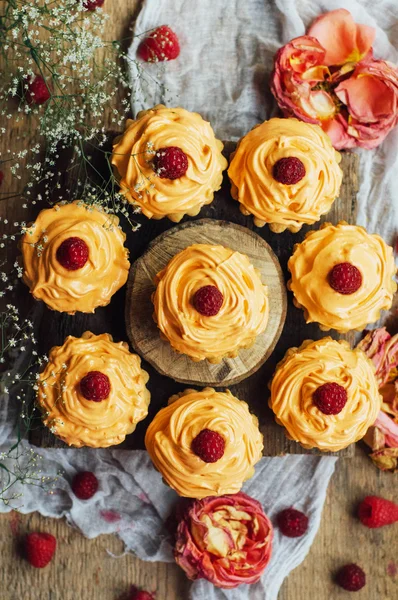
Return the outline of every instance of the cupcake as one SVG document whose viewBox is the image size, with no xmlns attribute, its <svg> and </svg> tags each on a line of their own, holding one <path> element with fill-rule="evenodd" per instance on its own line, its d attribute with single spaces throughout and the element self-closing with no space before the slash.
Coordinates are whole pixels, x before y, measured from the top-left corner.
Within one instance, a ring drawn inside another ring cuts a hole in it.
<svg viewBox="0 0 398 600">
<path fill-rule="evenodd" d="M 261 281 L 259 273 L 250 262 L 247 256 L 220 245 L 196 244 L 178 253 L 155 278 L 156 290 L 153 296 L 154 316 L 162 337 L 170 342 L 173 349 L 188 356 L 195 361 L 206 359 L 213 363 L 219 363 L 224 357 L 236 357 L 240 349 L 250 347 L 254 342 L 256 337 L 266 329 L 269 311 L 269 302 L 267 296 L 267 287 Z"/>
<path fill-rule="evenodd" d="M 113 215 L 105 214 L 102 210 L 85 205 L 80 200 L 67 204 L 59 204 L 40 212 L 35 222 L 28 227 L 21 241 L 23 268 L 23 280 L 37 300 L 42 300 L 53 310 L 73 314 L 77 311 L 92 313 L 97 307 L 107 305 L 116 291 L 126 283 L 129 270 L 128 250 L 124 247 L 125 235 L 119 226 L 119 219 Z"/>
<path fill-rule="evenodd" d="M 262 227 L 268 222 L 272 231 L 279 233 L 288 229 L 293 232 L 299 231 L 303 224 L 311 224 L 319 220 L 321 216 L 329 211 L 334 200 L 338 196 L 342 179 L 342 171 L 339 165 L 341 158 L 340 154 L 334 150 L 328 135 L 324 133 L 320 126 L 307 123 L 290 118 L 284 119 L 274 118 L 256 126 L 240 140 L 231 162 L 228 172 L 231 183 L 231 193 L 234 199 L 240 201 L 240 211 L 246 215 L 253 214 L 255 226 Z"/>
<path fill-rule="evenodd" d="M 238 493 L 243 483 L 254 474 L 254 466 L 262 456 L 263 442 L 256 417 L 250 413 L 248 405 L 234 397 L 229 391 L 218 392 L 211 388 L 207 388 L 200 391 L 188 389 L 182 393 L 171 397 L 168 406 L 159 411 L 149 426 L 146 434 L 145 443 L 148 452 L 155 466 L 167 484 L 181 496 L 200 499 L 209 496 Z"/>
<path fill-rule="evenodd" d="M 322 451 L 338 451 L 364 437 L 368 429 L 375 421 L 381 406 L 381 399 L 373 365 L 363 352 L 358 349 L 351 350 L 349 343 L 343 340 L 337 341 L 327 337 L 317 341 L 306 341 L 298 348 L 289 349 L 282 361 L 278 364 L 270 386 L 271 394 L 269 404 L 275 415 L 277 423 L 284 427 L 288 438 L 298 442 L 305 448 L 317 448 Z"/>
<path fill-rule="evenodd" d="M 48 362 L 38 381 L 37 403 L 42 412 L 44 424 L 57 436 L 70 446 L 108 447 L 121 443 L 127 435 L 134 431 L 137 423 L 146 417 L 150 400 L 150 394 L 146 387 L 149 376 L 141 367 L 141 361 L 138 356 L 129 352 L 127 343 L 121 342 L 115 344 L 109 334 L 94 335 L 90 332 L 85 332 L 80 339 L 69 335 L 62 346 L 53 347 L 50 352 Z"/>
<path fill-rule="evenodd" d="M 209 204 L 213 201 L 214 192 L 220 189 L 224 172 L 228 163 L 222 154 L 223 144 L 216 139 L 210 124 L 202 119 L 200 115 L 181 108 L 167 108 L 163 105 L 158 105 L 151 109 L 139 112 L 136 120 L 128 120 L 123 134 L 114 140 L 112 163 L 120 183 L 121 191 L 128 201 L 139 206 L 143 214 L 149 218 L 159 219 L 166 217 L 175 222 L 179 222 L 185 215 L 196 216 L 204 205 Z"/>
<path fill-rule="evenodd" d="M 317 231 L 310 231 L 303 242 L 295 246 L 293 254 L 288 263 L 291 279 L 288 285 L 294 295 L 294 302 L 297 307 L 304 309 L 304 315 L 307 322 L 317 322 L 323 330 L 335 329 L 340 332 L 346 332 L 352 330 L 362 330 L 369 324 L 379 319 L 381 310 L 391 308 L 394 293 L 397 287 L 393 278 L 396 272 L 392 248 L 387 245 L 378 235 L 370 235 L 361 227 L 341 222 L 336 226 L 326 223 Z"/>
</svg>

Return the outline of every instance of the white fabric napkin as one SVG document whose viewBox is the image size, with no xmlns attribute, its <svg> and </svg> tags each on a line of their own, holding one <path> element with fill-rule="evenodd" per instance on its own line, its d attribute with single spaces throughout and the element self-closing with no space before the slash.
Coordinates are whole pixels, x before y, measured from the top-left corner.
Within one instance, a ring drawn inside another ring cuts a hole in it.
<svg viewBox="0 0 398 600">
<path fill-rule="evenodd" d="M 145 0 L 135 26 L 137 34 L 167 22 L 178 33 L 182 48 L 181 59 L 168 63 L 161 72 L 154 64 L 147 67 L 148 86 L 141 80 L 133 101 L 133 113 L 161 101 L 197 111 L 210 120 L 219 139 L 237 139 L 257 123 L 277 112 L 269 90 L 268 79 L 275 50 L 295 36 L 303 34 L 307 25 L 319 14 L 338 7 L 349 8 L 356 20 L 377 27 L 376 55 L 398 63 L 398 53 L 391 43 L 398 40 L 398 7 L 396 0 L 364 1 L 310 0 L 197 0 Z M 17 503 L 23 513 L 39 510 L 44 516 L 64 517 L 90 539 L 102 533 L 117 533 L 130 551 L 146 561 L 173 561 L 164 526 L 164 522 L 177 496 L 162 483 L 160 475 L 154 470 L 146 453 L 142 451 L 102 450 L 81 449 L 77 450 L 42 450 L 42 472 L 50 476 L 63 471 L 52 494 L 44 493 L 40 488 L 23 486 L 23 496 Z M 309 514 L 310 526 L 307 534 L 297 540 L 285 538 L 276 530 L 273 557 L 260 583 L 252 586 L 241 586 L 235 590 L 221 591 L 204 581 L 193 583 L 190 600 L 275 600 L 285 576 L 305 558 L 318 528 L 327 487 L 336 463 L 336 458 L 288 456 L 283 458 L 261 459 L 254 477 L 243 487 L 245 491 L 259 500 L 272 519 L 279 510 L 293 505 Z M 393 187 L 398 185 L 397 132 L 393 132 L 379 150 L 361 152 L 361 165 L 358 222 L 382 234 L 389 242 L 398 222 L 398 204 L 393 195 Z M 71 491 L 70 484 L 74 474 L 81 470 L 92 470 L 100 481 L 100 491 L 89 501 L 79 501 Z M 0 451 L 8 448 L 13 439 L 12 424 L 15 418 L 15 399 L 5 396 L 0 399 Z M 129 54 L 134 58 L 138 40 L 134 40 Z M 131 78 L 136 81 L 135 66 L 131 63 Z M 0 512 L 11 508 L 0 503 Z M 154 75 L 160 86 L 153 86 Z"/>
</svg>

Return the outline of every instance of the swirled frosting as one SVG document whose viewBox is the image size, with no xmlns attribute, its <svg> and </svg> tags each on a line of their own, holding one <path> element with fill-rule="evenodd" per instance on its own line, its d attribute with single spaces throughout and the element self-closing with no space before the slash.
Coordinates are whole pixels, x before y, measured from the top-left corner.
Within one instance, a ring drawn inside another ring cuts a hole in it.
<svg viewBox="0 0 398 600">
<path fill-rule="evenodd" d="M 220 362 L 222 358 L 236 356 L 240 348 L 246 348 L 253 344 L 256 336 L 264 331 L 268 322 L 269 305 L 266 286 L 262 284 L 259 273 L 250 262 L 247 256 L 225 247 L 203 244 L 195 244 L 178 253 L 156 277 L 157 288 L 153 297 L 154 317 L 163 337 L 168 340 L 174 349 L 189 356 L 196 361 L 207 359 L 212 362 Z M 209 317 L 198 313 L 192 303 L 193 296 L 199 288 L 209 285 L 217 287 L 224 297 L 223 303 L 217 315 Z"/>
<path fill-rule="evenodd" d="M 396 271 L 392 249 L 377 235 L 368 234 L 364 228 L 342 222 L 335 226 L 326 222 L 318 231 L 310 231 L 303 242 L 295 246 L 294 252 L 288 263 L 292 278 L 288 285 L 294 294 L 296 306 L 304 308 L 306 322 L 318 322 L 323 329 L 335 329 L 340 332 L 344 332 L 356 329 L 361 330 L 367 325 L 376 321 L 380 315 L 380 311 L 391 307 L 394 293 L 397 286 L 393 279 Z M 362 285 L 355 293 L 345 295 L 338 293 L 328 284 L 328 274 L 335 265 L 346 261 L 358 268 L 362 276 Z"/>
<path fill-rule="evenodd" d="M 339 165 L 341 157 L 334 149 L 329 138 L 318 125 L 310 124 L 290 118 L 282 119 L 275 118 L 258 125 L 241 139 L 233 156 L 228 172 L 232 184 L 231 195 L 241 203 L 241 211 L 245 214 L 252 214 L 256 225 L 260 227 L 269 222 L 272 231 L 281 232 L 287 228 L 296 233 L 304 223 L 310 224 L 319 220 L 321 215 L 327 213 L 339 192 L 342 179 L 342 171 Z M 297 184 L 287 185 L 279 182 L 272 176 L 274 164 L 282 158 L 297 157 L 305 166 L 305 175 Z"/>
<path fill-rule="evenodd" d="M 381 399 L 372 363 L 360 349 L 351 350 L 349 343 L 343 340 L 337 341 L 327 337 L 317 341 L 305 341 L 300 348 L 291 348 L 277 367 L 271 385 L 271 396 L 269 404 L 275 414 L 277 422 L 284 427 L 289 438 L 299 442 L 306 448 L 316 447 L 323 451 L 338 451 L 362 438 L 370 426 L 374 423 L 381 406 Z M 336 382 L 347 391 L 347 403 L 339 414 L 327 415 L 320 411 L 313 401 L 313 394 L 320 385 Z"/>
<path fill-rule="evenodd" d="M 115 139 L 113 148 L 112 163 L 119 174 L 121 190 L 129 202 L 137 204 L 148 218 L 160 219 L 166 216 L 177 223 L 186 214 L 193 216 L 198 214 L 202 206 L 212 202 L 214 194 L 221 186 L 223 170 L 227 168 L 227 161 L 222 154 L 223 144 L 216 139 L 210 124 L 202 119 L 200 115 L 181 108 L 167 108 L 163 105 L 157 105 L 152 109 L 141 111 L 135 120 L 128 120 L 123 134 Z M 186 154 L 188 161 L 188 169 L 184 176 L 174 180 L 157 177 L 151 163 L 156 151 L 163 147 L 177 146 Z"/>
<path fill-rule="evenodd" d="M 145 441 L 146 447 L 155 466 L 162 475 L 167 484 L 181 496 L 196 498 L 236 493 L 241 489 L 243 482 L 254 474 L 254 466 L 261 458 L 263 446 L 257 418 L 249 412 L 248 404 L 234 397 L 229 391 L 219 392 L 211 388 L 206 388 L 201 391 L 187 389 L 182 394 L 170 397 L 168 406 L 159 411 L 147 429 Z M 217 462 L 207 463 L 200 459 L 191 449 L 192 440 L 204 429 L 209 429 L 218 433 L 225 439 L 225 453 Z"/>
<path fill-rule="evenodd" d="M 146 417 L 150 400 L 150 394 L 146 387 L 149 376 L 140 366 L 142 362 L 138 356 L 129 352 L 127 343 L 121 342 L 115 344 L 109 334 L 94 335 L 90 332 L 85 332 L 80 339 L 69 335 L 62 346 L 52 347 L 49 356 L 49 361 L 40 376 L 37 403 L 43 414 L 43 422 L 56 435 L 71 446 L 107 447 L 121 443 L 127 435 L 134 431 L 137 423 Z M 80 382 L 90 371 L 99 371 L 109 378 L 111 391 L 107 399 L 100 401 L 87 400 L 80 391 Z"/>
<path fill-rule="evenodd" d="M 93 313 L 96 307 L 107 305 L 113 295 L 127 280 L 129 268 L 128 251 L 123 245 L 126 237 L 119 225 L 119 219 L 113 215 L 108 215 L 96 208 L 85 205 L 80 201 L 67 204 L 59 204 L 51 208 L 42 210 L 33 224 L 28 227 L 21 244 L 24 271 L 23 280 L 29 287 L 32 294 L 36 299 L 44 301 L 51 309 L 72 314 L 77 311 Z M 88 246 L 89 256 L 85 265 L 76 271 L 68 270 L 60 264 L 56 256 L 57 250 L 62 243 L 70 237 L 80 237 Z"/>
</svg>

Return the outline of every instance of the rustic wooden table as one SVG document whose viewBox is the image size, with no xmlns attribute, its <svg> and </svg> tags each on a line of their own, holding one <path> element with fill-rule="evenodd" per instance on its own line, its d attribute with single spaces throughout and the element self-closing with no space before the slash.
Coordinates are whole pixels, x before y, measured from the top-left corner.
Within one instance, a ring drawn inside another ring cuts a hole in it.
<svg viewBox="0 0 398 600">
<path fill-rule="evenodd" d="M 61 520 L 48 520 L 37 514 L 23 515 L 14 512 L 0 516 L 0 566 L 0 600 L 118 600 L 132 583 L 157 592 L 157 600 L 186 600 L 188 596 L 188 584 L 182 572 L 174 565 L 144 563 L 129 555 L 113 558 L 108 551 L 115 555 L 123 555 L 123 545 L 116 536 L 102 536 L 94 540 L 87 540 Z M 396 526 L 373 531 L 364 529 L 353 516 L 356 504 L 365 494 L 378 494 L 390 499 L 397 498 L 396 476 L 379 472 L 374 468 L 363 449 L 359 447 L 354 458 L 339 460 L 330 485 L 319 532 L 307 558 L 286 580 L 279 595 L 279 600 L 339 600 L 347 597 L 347 593 L 339 590 L 331 581 L 331 572 L 342 564 L 353 561 L 361 564 L 368 574 L 368 585 L 355 596 L 359 600 L 395 600 L 398 596 L 398 547 Z M 19 558 L 18 547 L 23 534 L 35 530 L 44 530 L 55 534 L 58 540 L 57 559 L 46 570 L 35 570 Z M 120 39 L 126 37 L 128 28 L 139 8 L 140 0 L 107 0 L 104 7 L 110 16 L 107 31 L 107 39 Z M 11 145 L 15 149 L 30 142 L 27 138 L 20 139 L 18 126 L 9 127 L 9 134 L 0 138 L 0 147 L 2 151 Z M 0 203 L 0 213 L 12 222 L 26 217 L 15 200 Z M 11 180 L 6 176 L 3 186 L 11 186 Z"/>
</svg>

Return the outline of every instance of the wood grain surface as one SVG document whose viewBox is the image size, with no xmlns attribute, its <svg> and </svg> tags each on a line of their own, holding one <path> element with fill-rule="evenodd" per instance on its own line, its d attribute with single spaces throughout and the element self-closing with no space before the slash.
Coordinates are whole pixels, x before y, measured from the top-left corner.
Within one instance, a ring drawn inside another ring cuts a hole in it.
<svg viewBox="0 0 398 600">
<path fill-rule="evenodd" d="M 264 436 L 264 455 L 271 456 L 286 454 L 320 454 L 318 450 L 306 450 L 298 443 L 287 439 L 282 428 L 276 425 L 272 411 L 268 406 L 268 384 L 278 363 L 290 347 L 297 346 L 306 339 L 319 339 L 328 335 L 321 331 L 317 324 L 306 324 L 301 310 L 293 306 L 292 294 L 288 291 L 288 308 L 284 327 L 280 338 L 273 351 L 264 364 L 247 379 L 229 387 L 234 395 L 248 403 L 252 411 L 258 416 L 261 430 Z M 109 306 L 95 310 L 94 314 L 77 313 L 72 316 L 55 312 L 44 307 L 39 334 L 40 351 L 47 354 L 53 345 L 61 345 L 67 335 L 79 336 L 85 331 L 89 330 L 95 333 L 111 333 L 116 341 L 128 339 L 123 315 L 126 295 L 126 286 L 112 298 Z M 279 260 L 286 283 L 289 277 L 287 263 L 295 244 L 303 239 L 307 231 L 314 227 L 305 226 L 296 234 L 287 231 L 281 234 L 272 233 L 267 226 L 260 228 L 254 227 L 252 217 L 243 215 L 239 209 L 239 203 L 231 198 L 229 178 L 225 172 L 222 188 L 216 193 L 212 204 L 204 207 L 197 218 L 185 217 L 183 223 L 193 223 L 205 217 L 234 223 L 246 228 L 249 234 L 252 229 L 272 248 Z M 144 361 L 143 366 L 150 376 L 148 387 L 151 393 L 151 400 L 148 417 L 138 425 L 134 433 L 126 438 L 120 448 L 144 448 L 144 436 L 148 424 L 159 409 L 166 405 L 170 396 L 183 390 L 187 384 L 179 383 L 157 371 L 152 365 Z M 357 176 L 357 155 L 345 152 L 342 157 L 343 183 L 339 197 L 334 203 L 331 210 L 320 222 L 329 221 L 336 223 L 341 220 L 354 223 L 356 208 Z M 150 220 L 140 214 L 141 228 L 135 233 L 130 232 L 127 224 L 123 223 L 127 236 L 127 244 L 132 262 L 140 258 L 152 240 L 176 226 L 168 219 Z M 44 447 L 67 447 L 44 426 L 31 431 L 31 443 Z M 353 344 L 354 334 L 341 335 L 330 331 L 331 337 L 348 339 Z M 235 143 L 225 143 L 224 153 L 227 158 L 235 148 Z M 343 457 L 353 456 L 354 448 L 349 447 L 337 453 Z M 151 312 L 146 310 L 144 317 L 152 324 Z M 100 162 L 97 170 L 102 171 Z"/>
<path fill-rule="evenodd" d="M 62 519 L 47 519 L 35 513 L 28 515 L 10 513 L 0 515 L 0 600 L 119 600 L 132 583 L 157 592 L 157 600 L 188 600 L 188 583 L 182 571 L 174 564 L 146 563 L 129 555 L 123 555 L 123 544 L 117 537 L 103 535 L 93 540 L 85 539 Z M 362 448 L 357 448 L 355 457 L 350 460 L 338 460 L 328 491 L 319 531 L 307 557 L 286 579 L 278 596 L 278 600 L 344 600 L 348 598 L 347 593 L 334 586 L 330 574 L 342 564 L 355 561 L 367 571 L 368 584 L 354 596 L 356 600 L 396 600 L 398 596 L 398 554 L 396 526 L 373 530 L 364 529 L 352 516 L 358 502 L 367 494 L 376 494 L 397 501 L 397 477 L 376 470 Z M 56 559 L 51 566 L 43 570 L 36 570 L 20 559 L 19 548 L 23 534 L 34 531 L 49 531 L 57 536 L 58 544 Z M 141 0 L 114 0 L 105 2 L 104 9 L 109 16 L 105 37 L 109 39 L 125 39 L 129 34 L 129 28 L 141 5 Z M 35 127 L 28 133 L 21 122 L 7 122 L 7 136 L 0 137 L 0 151 L 4 152 L 10 147 L 21 150 L 36 143 Z M 11 221 L 28 220 L 37 213 L 33 206 L 28 213 L 21 209 L 22 200 L 14 199 L 0 203 L 0 213 Z M 2 190 L 16 190 L 10 174 L 6 169 Z M 333 218 L 342 218 L 338 203 L 333 210 Z M 109 111 L 103 115 L 105 129 L 109 129 Z M 115 108 L 119 104 L 123 91 L 115 95 Z M 354 181 L 357 174 L 353 168 L 351 174 Z M 65 331 L 58 331 L 59 338 L 64 337 Z M 211 209 L 204 216 L 213 217 Z M 141 253 L 145 248 L 145 242 L 141 242 Z M 108 551 L 121 558 L 113 558 Z M 123 311 L 123 301 L 118 305 Z"/>
<path fill-rule="evenodd" d="M 169 377 L 176 381 L 190 385 L 224 387 L 237 384 L 257 371 L 270 356 L 282 332 L 287 310 L 287 296 L 284 277 L 277 258 L 268 244 L 258 235 L 252 231 L 230 222 L 211 219 L 201 219 L 195 222 L 188 222 L 174 227 L 151 242 L 147 251 L 132 266 L 126 292 L 126 330 L 134 350 L 138 353 L 160 373 Z M 268 287 L 269 317 L 266 330 L 257 337 L 252 347 L 241 350 L 236 358 L 224 358 L 219 364 L 212 364 L 206 360 L 194 362 L 187 356 L 174 351 L 167 340 L 161 339 L 158 328 L 152 317 L 153 311 L 152 295 L 155 290 L 154 279 L 157 273 L 163 269 L 174 256 L 193 244 L 222 245 L 236 251 L 244 252 L 249 258 L 252 265 L 259 271 L 262 281 Z"/>
</svg>

